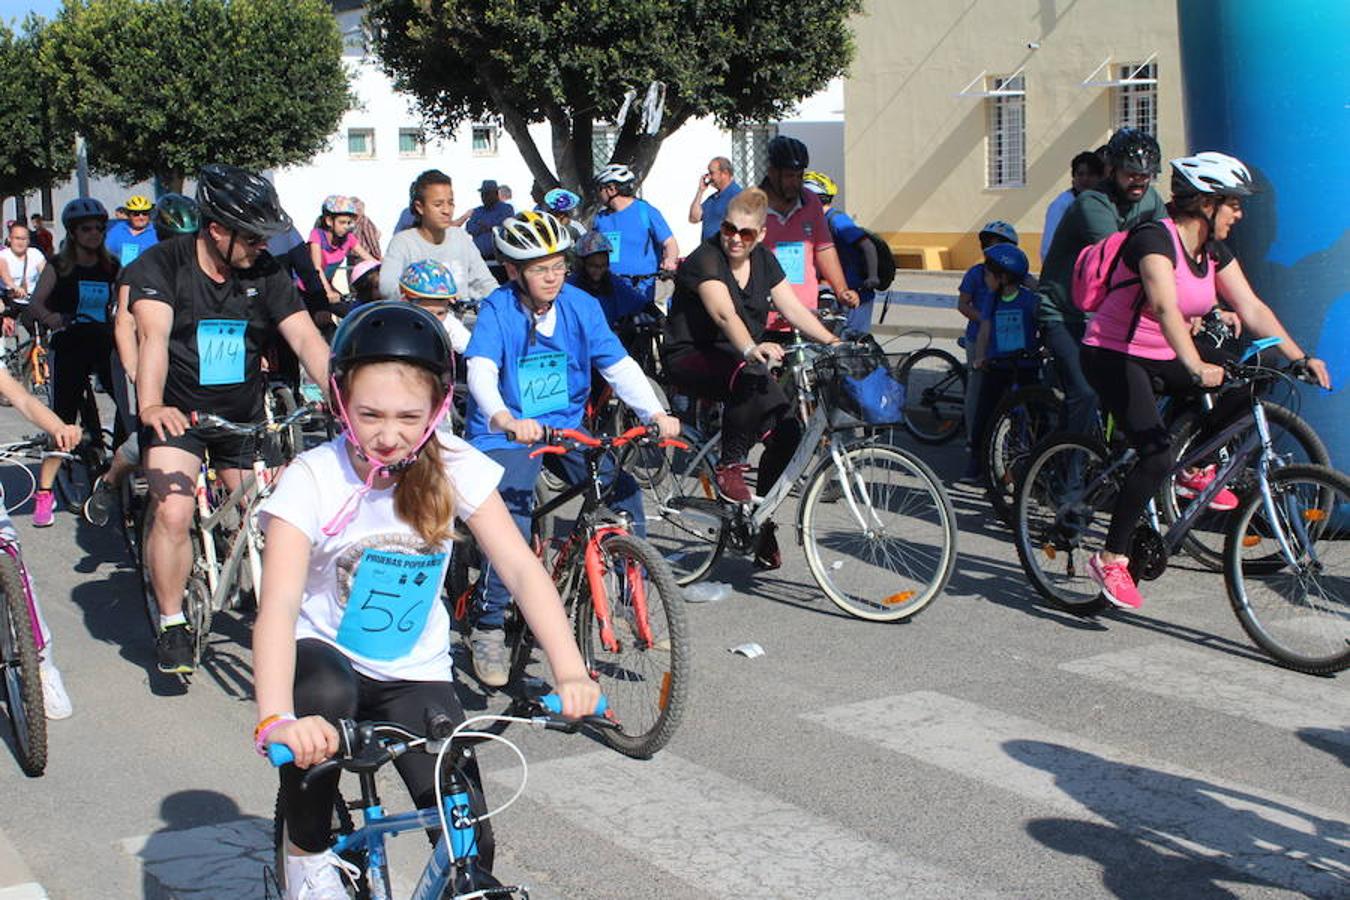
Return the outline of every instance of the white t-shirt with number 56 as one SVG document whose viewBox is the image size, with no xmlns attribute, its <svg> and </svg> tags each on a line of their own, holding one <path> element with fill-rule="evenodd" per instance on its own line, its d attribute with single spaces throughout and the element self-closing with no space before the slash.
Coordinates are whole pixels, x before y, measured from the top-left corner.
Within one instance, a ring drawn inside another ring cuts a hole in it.
<svg viewBox="0 0 1350 900">
<path fill-rule="evenodd" d="M 372 490 L 359 502 L 355 516 L 340 534 L 330 537 L 321 532 L 363 482 L 350 463 L 345 438 L 340 437 L 299 455 L 284 473 L 259 512 L 265 526 L 267 517 L 276 517 L 301 530 L 311 541 L 311 554 L 295 638 L 316 638 L 337 648 L 350 659 L 356 671 L 375 680 L 452 681 L 449 616 L 440 596 L 453 541 L 431 547 L 394 512 L 394 489 Z M 447 475 L 454 490 L 456 518 L 465 522 L 495 490 L 503 472 L 500 466 L 462 440 L 442 432 L 438 434 Z"/>
</svg>

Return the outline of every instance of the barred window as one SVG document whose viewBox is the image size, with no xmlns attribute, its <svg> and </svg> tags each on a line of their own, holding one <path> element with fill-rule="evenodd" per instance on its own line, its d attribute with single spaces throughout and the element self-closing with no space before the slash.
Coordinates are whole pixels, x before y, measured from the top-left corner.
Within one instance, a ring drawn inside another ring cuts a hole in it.
<svg viewBox="0 0 1350 900">
<path fill-rule="evenodd" d="M 1157 66 L 1155 61 L 1144 64 L 1124 64 L 1117 67 L 1116 77 L 1121 83 L 1115 89 L 1115 128 L 1134 127 L 1152 135 L 1157 135 Z"/>
<path fill-rule="evenodd" d="M 992 188 L 1022 187 L 1025 183 L 1026 165 L 1025 79 L 1021 74 L 1011 77 L 994 77 L 990 79 L 990 95 L 986 101 L 988 112 L 987 164 L 987 187 Z"/>
</svg>

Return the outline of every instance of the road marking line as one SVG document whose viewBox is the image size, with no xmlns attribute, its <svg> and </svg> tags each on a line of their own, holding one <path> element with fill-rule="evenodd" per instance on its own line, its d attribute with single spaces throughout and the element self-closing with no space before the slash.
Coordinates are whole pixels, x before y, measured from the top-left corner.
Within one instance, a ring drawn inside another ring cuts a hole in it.
<svg viewBox="0 0 1350 900">
<path fill-rule="evenodd" d="M 821 896 L 944 898 L 992 897 L 958 875 L 859 836 L 817 814 L 666 752 L 649 761 L 633 761 L 606 750 L 530 764 L 528 790 L 531 799 L 548 804 L 550 811 L 608 840 L 690 885 L 715 896 L 754 897 Z M 510 786 L 518 783 L 519 770 L 495 770 L 488 778 Z M 841 877 L 847 888 L 841 895 Z"/>
<path fill-rule="evenodd" d="M 1200 857 L 1254 877 L 1315 896 L 1344 897 L 1350 894 L 1350 829 L 1345 811 L 1334 811 L 1128 753 L 1107 745 L 974 703 L 934 692 L 921 691 L 840 706 L 803 715 L 802 719 L 1014 793 L 1077 818 L 1103 823 L 1188 857 Z"/>
<path fill-rule="evenodd" d="M 1180 701 L 1293 732 L 1306 727 L 1325 730 L 1333 742 L 1350 744 L 1350 731 L 1344 730 L 1350 719 L 1350 693 L 1343 684 L 1230 657 L 1169 642 L 1162 642 L 1138 648 L 1102 654 L 1059 664 L 1062 670 Z"/>
</svg>

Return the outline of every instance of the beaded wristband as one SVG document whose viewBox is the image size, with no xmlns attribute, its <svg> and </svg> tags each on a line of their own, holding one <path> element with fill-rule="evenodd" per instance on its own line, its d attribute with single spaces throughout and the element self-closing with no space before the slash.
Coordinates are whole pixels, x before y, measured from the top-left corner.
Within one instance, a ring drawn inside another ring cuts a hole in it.
<svg viewBox="0 0 1350 900">
<path fill-rule="evenodd" d="M 266 739 L 269 733 L 277 727 L 283 724 L 296 721 L 296 717 L 291 713 L 273 715 L 266 718 L 255 727 L 254 737 L 255 749 L 260 756 L 266 756 Z"/>
</svg>

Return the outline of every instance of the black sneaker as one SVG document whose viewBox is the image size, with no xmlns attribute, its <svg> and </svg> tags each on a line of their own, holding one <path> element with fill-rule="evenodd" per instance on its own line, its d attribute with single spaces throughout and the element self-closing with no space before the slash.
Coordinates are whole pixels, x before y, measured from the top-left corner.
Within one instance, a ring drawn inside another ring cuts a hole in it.
<svg viewBox="0 0 1350 900">
<path fill-rule="evenodd" d="M 97 527 L 103 527 L 107 525 L 111 517 L 113 505 L 116 501 L 117 489 L 107 480 L 106 476 L 101 475 L 97 478 L 90 494 L 83 506 L 83 515 L 87 522 Z"/>
<path fill-rule="evenodd" d="M 162 631 L 157 641 L 158 670 L 167 674 L 191 674 L 194 670 L 194 639 L 190 628 L 186 625 L 172 625 Z"/>
</svg>

